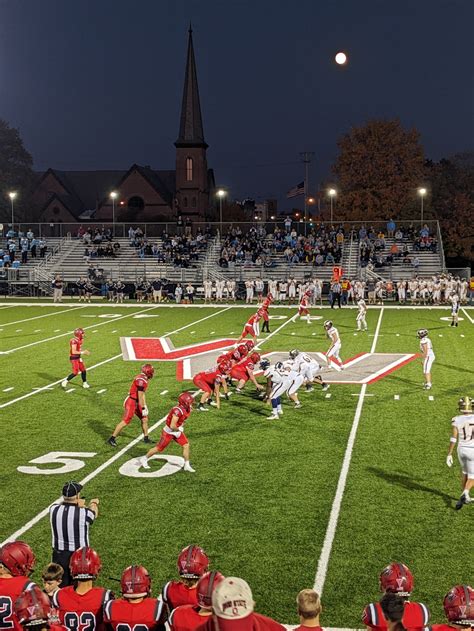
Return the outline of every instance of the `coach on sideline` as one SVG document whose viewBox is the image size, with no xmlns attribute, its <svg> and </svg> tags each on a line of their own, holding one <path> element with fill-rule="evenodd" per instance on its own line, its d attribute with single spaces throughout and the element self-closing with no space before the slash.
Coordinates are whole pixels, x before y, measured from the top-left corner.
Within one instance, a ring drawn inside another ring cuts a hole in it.
<svg viewBox="0 0 474 631">
<path fill-rule="evenodd" d="M 52 535 L 52 561 L 60 565 L 64 570 L 61 587 L 72 584 L 72 579 L 69 568 L 69 563 L 72 553 L 79 548 L 89 546 L 89 528 L 98 515 L 99 498 L 91 499 L 87 508 L 84 501 L 80 496 L 82 485 L 73 481 L 65 483 L 62 491 L 63 501 L 52 505 L 49 510 Z"/>
</svg>

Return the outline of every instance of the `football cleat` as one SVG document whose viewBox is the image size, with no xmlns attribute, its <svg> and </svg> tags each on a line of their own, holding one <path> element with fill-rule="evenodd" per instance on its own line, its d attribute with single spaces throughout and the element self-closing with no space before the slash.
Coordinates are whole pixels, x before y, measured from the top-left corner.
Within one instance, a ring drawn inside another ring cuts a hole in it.
<svg viewBox="0 0 474 631">
<path fill-rule="evenodd" d="M 183 465 L 183 470 L 187 472 L 194 473 L 195 471 L 196 470 L 192 468 L 189 462 L 185 462 L 184 467 Z"/>
<path fill-rule="evenodd" d="M 144 436 L 143 441 L 143 442 L 148 444 L 149 443 L 151 442 L 149 436 Z"/>
<path fill-rule="evenodd" d="M 303 405 L 299 402 L 297 402 L 296 404 L 295 402 L 294 408 L 297 409 L 301 408 L 302 406 Z"/>
<path fill-rule="evenodd" d="M 306 384 L 306 392 L 312 392 L 314 389 L 312 385 L 308 384 L 307 386 Z"/>
<path fill-rule="evenodd" d="M 455 506 L 455 510 L 460 510 L 467 502 L 468 504 L 467 499 L 464 493 L 463 493 L 458 501 Z"/>
<path fill-rule="evenodd" d="M 330 384 L 326 383 L 322 384 L 322 389 L 323 391 L 327 391 L 330 387 Z"/>
<path fill-rule="evenodd" d="M 197 408 L 198 411 L 202 411 L 206 412 L 210 410 L 203 405 L 204 404 L 199 404 Z"/>
<path fill-rule="evenodd" d="M 90 387 L 90 386 L 87 382 L 83 382 L 82 387 L 85 389 L 89 389 Z"/>
<path fill-rule="evenodd" d="M 70 383 L 66 380 L 68 379 L 64 379 L 61 383 L 62 388 L 64 388 L 64 389 L 68 387 L 68 383 Z"/>
<path fill-rule="evenodd" d="M 140 466 L 145 469 L 149 469 L 151 468 L 149 464 L 148 465 L 148 460 L 146 456 L 144 456 L 139 459 Z"/>
<path fill-rule="evenodd" d="M 277 420 L 279 419 L 279 415 L 277 414 L 272 414 L 269 416 L 265 418 L 268 420 Z"/>
<path fill-rule="evenodd" d="M 211 400 L 209 404 L 214 407 L 217 407 L 217 403 L 216 402 Z"/>
<path fill-rule="evenodd" d="M 107 443 L 113 447 L 117 447 L 118 446 L 117 443 L 116 438 L 113 436 L 111 436 L 107 441 Z"/>
</svg>

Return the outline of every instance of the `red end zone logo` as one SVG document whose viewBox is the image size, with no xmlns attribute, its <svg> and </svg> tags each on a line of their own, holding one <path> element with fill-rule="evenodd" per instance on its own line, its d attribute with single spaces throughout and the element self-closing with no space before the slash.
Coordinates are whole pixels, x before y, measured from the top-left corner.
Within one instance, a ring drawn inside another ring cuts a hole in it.
<svg viewBox="0 0 474 631">
<path fill-rule="evenodd" d="M 236 344 L 236 339 L 226 338 L 175 348 L 170 339 L 165 337 L 155 338 L 133 338 L 121 337 L 120 341 L 124 359 L 128 361 L 176 361 L 176 377 L 178 381 L 191 380 L 194 375 L 215 365 L 218 356 L 226 349 L 232 348 Z M 350 384 L 370 384 L 375 382 L 416 359 L 419 354 L 381 353 L 361 353 L 343 362 L 344 371 L 338 372 L 327 368 L 324 352 L 307 352 L 323 367 L 321 373 L 327 383 Z M 262 357 L 268 357 L 272 363 L 288 359 L 288 351 L 274 351 L 262 354 Z"/>
</svg>

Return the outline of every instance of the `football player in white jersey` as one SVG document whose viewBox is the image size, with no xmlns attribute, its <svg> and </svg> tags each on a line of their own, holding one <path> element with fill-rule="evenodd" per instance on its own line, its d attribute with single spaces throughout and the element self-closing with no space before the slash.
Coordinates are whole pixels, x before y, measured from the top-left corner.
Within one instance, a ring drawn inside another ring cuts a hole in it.
<svg viewBox="0 0 474 631">
<path fill-rule="evenodd" d="M 213 301 L 212 300 L 212 295 L 213 285 L 212 280 L 204 280 L 203 284 L 204 288 L 204 297 L 205 303 Z"/>
<path fill-rule="evenodd" d="M 446 463 L 448 467 L 452 467 L 453 463 L 453 453 L 454 447 L 457 443 L 457 452 L 462 471 L 462 494 L 456 505 L 456 510 L 461 509 L 463 505 L 472 502 L 469 492 L 474 487 L 474 418 L 473 409 L 474 401 L 467 396 L 459 400 L 458 406 L 461 414 L 454 417 L 451 422 L 452 428 L 452 435 L 450 442 Z"/>
<path fill-rule="evenodd" d="M 264 376 L 267 380 L 266 401 L 270 400 L 272 407 L 272 414 L 266 419 L 271 420 L 278 419 L 283 413 L 281 402 L 281 395 L 285 392 L 284 387 L 288 379 L 288 374 L 284 367 L 282 362 L 271 365 L 268 359 L 262 359 L 260 363 L 260 367 L 264 372 Z"/>
<path fill-rule="evenodd" d="M 449 302 L 451 303 L 451 314 L 452 320 L 450 326 L 452 327 L 458 327 L 458 314 L 460 306 L 460 300 L 458 294 L 454 291 L 449 298 Z"/>
<path fill-rule="evenodd" d="M 333 368 L 337 371 L 343 371 L 343 364 L 341 358 L 340 359 L 341 342 L 338 330 L 333 326 L 333 322 L 329 320 L 326 320 L 323 325 L 326 331 L 326 333 L 331 342 L 330 346 L 326 354 L 326 359 L 328 368 Z M 333 357 L 337 361 L 332 360 Z"/>
<path fill-rule="evenodd" d="M 435 359 L 435 356 L 432 343 L 428 335 L 428 331 L 425 329 L 421 329 L 417 331 L 417 335 L 420 340 L 420 350 L 422 354 L 423 367 L 424 381 L 425 379 L 424 389 L 428 390 L 432 388 L 431 369 L 433 363 Z"/>
<path fill-rule="evenodd" d="M 289 359 L 293 361 L 293 369 L 302 375 L 306 386 L 306 391 L 311 392 L 313 389 L 313 383 L 317 383 L 321 385 L 324 392 L 329 389 L 330 385 L 324 382 L 320 374 L 322 367 L 314 358 L 307 354 L 296 349 L 292 349 L 289 354 Z"/>
<path fill-rule="evenodd" d="M 367 306 L 365 301 L 362 297 L 358 297 L 357 302 L 358 311 L 356 319 L 357 325 L 357 331 L 367 331 L 367 324 L 366 320 Z"/>
</svg>

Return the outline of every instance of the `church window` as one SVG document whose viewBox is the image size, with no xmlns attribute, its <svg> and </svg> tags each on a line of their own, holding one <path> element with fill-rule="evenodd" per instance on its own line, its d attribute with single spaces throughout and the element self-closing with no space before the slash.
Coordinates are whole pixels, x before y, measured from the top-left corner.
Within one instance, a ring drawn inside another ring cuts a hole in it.
<svg viewBox="0 0 474 631">
<path fill-rule="evenodd" d="M 188 207 L 188 199 L 189 198 L 185 197 L 183 199 L 183 207 Z"/>
<path fill-rule="evenodd" d="M 197 206 L 197 201 L 196 197 L 192 197 L 192 201 L 191 204 L 193 208 L 196 208 Z"/>
<path fill-rule="evenodd" d="M 128 204 L 128 208 L 132 210 L 137 210 L 135 211 L 143 210 L 145 206 L 144 199 L 139 196 L 134 196 L 129 199 Z"/>
<path fill-rule="evenodd" d="M 186 181 L 192 181 L 193 179 L 193 160 L 191 157 L 187 157 L 189 158 L 186 158 Z"/>
</svg>

